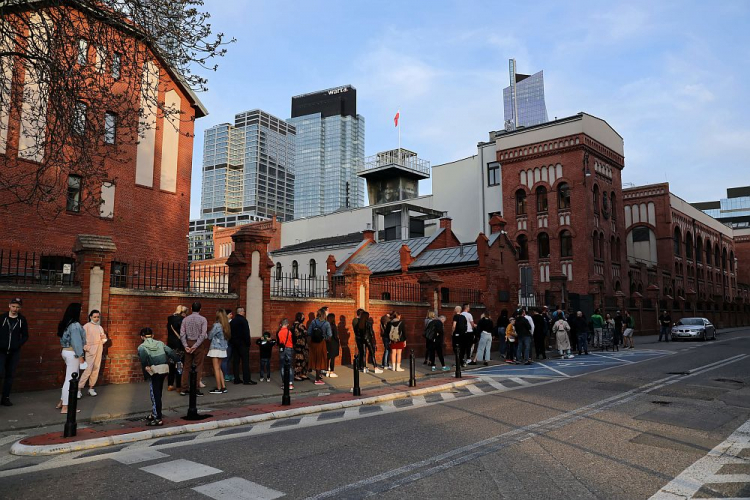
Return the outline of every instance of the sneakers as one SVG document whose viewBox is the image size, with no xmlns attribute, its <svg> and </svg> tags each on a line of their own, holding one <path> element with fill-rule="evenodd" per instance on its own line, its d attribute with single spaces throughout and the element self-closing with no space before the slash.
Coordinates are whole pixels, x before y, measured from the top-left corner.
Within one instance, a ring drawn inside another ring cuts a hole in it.
<svg viewBox="0 0 750 500">
<path fill-rule="evenodd" d="M 13 405 L 9 398 L 4 398 L 0 401 L 0 405 L 9 407 Z"/>
<path fill-rule="evenodd" d="M 226 393 L 229 391 L 225 388 L 224 387 L 221 391 L 221 393 L 225 394 Z"/>
<path fill-rule="evenodd" d="M 92 388 L 90 388 L 88 392 L 89 396 L 91 396 L 93 397 L 97 396 L 97 392 Z"/>
<path fill-rule="evenodd" d="M 567 359 L 571 359 L 575 357 L 574 356 L 573 354 L 569 354 L 568 356 L 567 354 Z"/>
<path fill-rule="evenodd" d="M 221 389 L 217 388 L 214 389 L 209 392 L 212 394 L 221 394 L 224 392 Z"/>
<path fill-rule="evenodd" d="M 317 380 L 315 380 L 314 385 L 325 385 L 325 382 L 319 379 Z"/>
<path fill-rule="evenodd" d="M 207 386 L 202 382 L 200 382 L 199 385 L 200 388 L 204 388 Z"/>
<path fill-rule="evenodd" d="M 77 398 L 80 399 L 82 398 L 82 392 L 79 390 L 77 394 Z"/>
<path fill-rule="evenodd" d="M 432 366 L 431 369 L 432 372 L 436 371 L 436 367 L 434 366 Z"/>
<path fill-rule="evenodd" d="M 339 376 L 336 373 L 331 371 L 331 372 L 328 373 L 328 377 L 332 378 L 336 378 Z M 382 370 L 381 371 L 382 373 Z"/>
<path fill-rule="evenodd" d="M 205 394 L 201 391 L 197 391 L 196 396 L 201 397 L 205 396 L 203 395 Z"/>
<path fill-rule="evenodd" d="M 374 373 L 379 374 L 379 373 L 383 373 L 383 370 L 379 368 L 375 368 L 374 371 Z"/>
</svg>

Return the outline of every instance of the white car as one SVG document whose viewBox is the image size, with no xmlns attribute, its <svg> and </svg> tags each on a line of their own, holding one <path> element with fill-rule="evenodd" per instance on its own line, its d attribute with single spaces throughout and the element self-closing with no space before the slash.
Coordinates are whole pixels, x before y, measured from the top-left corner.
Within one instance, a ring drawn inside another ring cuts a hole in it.
<svg viewBox="0 0 750 500">
<path fill-rule="evenodd" d="M 716 336 L 716 330 L 714 326 L 708 319 L 699 317 L 685 318 L 678 321 L 671 329 L 671 336 L 672 340 L 685 339 L 691 339 L 696 338 L 705 341 L 709 339 L 715 340 Z"/>
</svg>

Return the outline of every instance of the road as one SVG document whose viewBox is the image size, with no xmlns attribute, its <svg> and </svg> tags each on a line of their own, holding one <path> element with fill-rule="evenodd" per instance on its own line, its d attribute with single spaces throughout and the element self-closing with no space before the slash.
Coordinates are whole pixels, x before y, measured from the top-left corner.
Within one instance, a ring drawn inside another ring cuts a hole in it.
<svg viewBox="0 0 750 500">
<path fill-rule="evenodd" d="M 552 360 L 529 367 L 499 366 L 471 372 L 485 378 L 476 386 L 394 402 L 165 439 L 51 458 L 0 456 L 0 498 L 180 498 L 184 499 L 361 498 L 553 498 L 598 499 L 737 498 L 750 496 L 750 328 L 723 334 L 717 342 L 653 344 L 617 353 L 597 353 L 568 360 Z"/>
</svg>

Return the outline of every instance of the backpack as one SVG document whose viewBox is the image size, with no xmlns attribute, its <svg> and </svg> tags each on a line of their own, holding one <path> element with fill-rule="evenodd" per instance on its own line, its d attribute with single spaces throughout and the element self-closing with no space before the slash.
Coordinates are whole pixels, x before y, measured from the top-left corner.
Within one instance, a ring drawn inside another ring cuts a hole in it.
<svg viewBox="0 0 750 500">
<path fill-rule="evenodd" d="M 389 332 L 389 340 L 392 342 L 399 342 L 401 338 L 401 337 L 398 324 L 391 324 L 391 326 Z"/>
<path fill-rule="evenodd" d="M 311 340 L 315 343 L 319 343 L 323 341 L 324 337 L 324 333 L 321 324 L 315 319 L 311 333 Z"/>
<path fill-rule="evenodd" d="M 423 334 L 426 339 L 431 341 L 434 340 L 436 334 L 435 329 L 435 325 L 434 320 L 427 324 L 427 326 L 426 326 Z"/>
</svg>

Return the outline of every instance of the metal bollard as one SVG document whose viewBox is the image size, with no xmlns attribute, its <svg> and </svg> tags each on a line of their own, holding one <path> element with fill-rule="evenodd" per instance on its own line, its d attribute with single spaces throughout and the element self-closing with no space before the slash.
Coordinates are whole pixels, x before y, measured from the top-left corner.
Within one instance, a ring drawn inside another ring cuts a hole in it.
<svg viewBox="0 0 750 500">
<path fill-rule="evenodd" d="M 282 406 L 288 406 L 291 404 L 290 393 L 290 384 L 291 382 L 290 369 L 291 371 L 289 358 L 285 358 L 284 363 L 283 387 Z"/>
<path fill-rule="evenodd" d="M 69 383 L 69 396 L 68 407 L 64 429 L 64 437 L 67 438 L 76 436 L 77 432 L 77 425 L 76 421 L 77 405 L 78 381 L 78 373 L 74 372 Z"/>
<path fill-rule="evenodd" d="M 457 351 L 455 354 L 456 358 L 455 367 L 455 378 L 462 378 L 461 370 L 462 356 L 462 351 L 460 346 L 459 345 Z"/>
<path fill-rule="evenodd" d="M 410 351 L 410 372 L 409 387 L 416 387 L 416 363 L 414 351 L 412 348 Z"/>
<path fill-rule="evenodd" d="M 213 416 L 207 414 L 201 415 L 198 413 L 197 406 L 197 365 L 193 362 L 189 374 L 189 406 L 187 414 L 183 419 L 188 420 L 201 420 Z"/>
<path fill-rule="evenodd" d="M 354 396 L 360 396 L 361 394 L 360 384 L 359 369 L 358 370 L 359 364 L 359 356 L 355 354 L 354 359 L 354 383 L 352 392 Z"/>
</svg>

